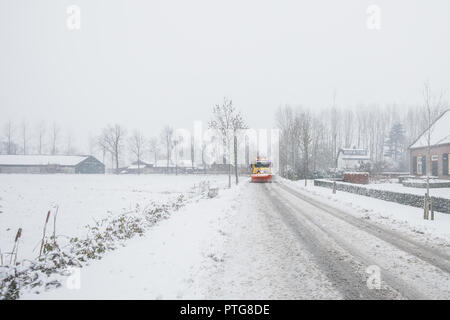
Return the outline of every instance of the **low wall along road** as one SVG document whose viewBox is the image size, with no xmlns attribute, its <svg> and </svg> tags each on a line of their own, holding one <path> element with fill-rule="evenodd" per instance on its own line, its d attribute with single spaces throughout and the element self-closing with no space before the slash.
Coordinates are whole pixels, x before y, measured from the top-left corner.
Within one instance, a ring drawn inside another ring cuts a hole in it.
<svg viewBox="0 0 450 320">
<path fill-rule="evenodd" d="M 403 193 L 385 190 L 372 189 L 361 186 L 340 182 L 336 182 L 336 189 L 338 190 L 357 194 L 387 201 L 394 202 L 405 205 L 409 205 L 414 207 L 423 208 L 424 204 L 424 196 L 407 193 Z M 434 210 L 440 212 L 450 214 L 450 199 L 446 199 L 437 197 L 430 197 L 432 198 Z M 320 187 L 333 188 L 333 181 L 318 179 L 314 181 L 314 185 Z"/>
</svg>

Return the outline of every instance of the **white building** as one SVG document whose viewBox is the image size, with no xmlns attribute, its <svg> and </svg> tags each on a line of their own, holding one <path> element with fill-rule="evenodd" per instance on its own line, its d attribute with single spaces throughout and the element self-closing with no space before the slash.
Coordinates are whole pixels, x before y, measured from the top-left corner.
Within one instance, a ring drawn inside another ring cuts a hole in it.
<svg viewBox="0 0 450 320">
<path fill-rule="evenodd" d="M 354 170 L 360 168 L 361 165 L 370 162 L 370 158 L 368 150 L 364 149 L 348 148 L 341 148 L 338 153 L 337 160 L 337 168 L 341 170 Z"/>
<path fill-rule="evenodd" d="M 192 164 L 192 160 L 188 159 L 180 159 L 176 162 L 171 159 L 168 163 L 166 159 L 158 159 L 155 164 L 154 161 L 145 161 L 141 160 L 138 167 L 137 161 L 134 162 L 120 173 L 131 174 L 141 173 L 145 174 L 150 173 L 189 173 L 200 170 L 197 166 Z"/>
</svg>

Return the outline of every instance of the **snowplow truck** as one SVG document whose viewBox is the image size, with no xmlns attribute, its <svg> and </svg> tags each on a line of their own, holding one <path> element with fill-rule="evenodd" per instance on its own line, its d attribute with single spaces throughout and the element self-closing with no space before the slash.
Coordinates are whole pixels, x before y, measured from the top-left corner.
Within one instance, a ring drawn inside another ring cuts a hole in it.
<svg viewBox="0 0 450 320">
<path fill-rule="evenodd" d="M 271 162 L 264 158 L 258 158 L 250 165 L 251 171 L 251 182 L 260 182 L 264 183 L 273 181 L 272 180 L 271 167 Z"/>
</svg>

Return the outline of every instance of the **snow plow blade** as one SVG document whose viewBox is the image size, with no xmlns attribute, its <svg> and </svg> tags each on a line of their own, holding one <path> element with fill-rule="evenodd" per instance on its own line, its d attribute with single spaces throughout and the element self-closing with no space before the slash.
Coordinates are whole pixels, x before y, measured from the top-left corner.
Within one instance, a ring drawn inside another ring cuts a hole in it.
<svg viewBox="0 0 450 320">
<path fill-rule="evenodd" d="M 251 175 L 251 182 L 259 182 L 264 183 L 273 181 L 272 180 L 272 175 L 268 174 L 266 175 Z"/>
</svg>

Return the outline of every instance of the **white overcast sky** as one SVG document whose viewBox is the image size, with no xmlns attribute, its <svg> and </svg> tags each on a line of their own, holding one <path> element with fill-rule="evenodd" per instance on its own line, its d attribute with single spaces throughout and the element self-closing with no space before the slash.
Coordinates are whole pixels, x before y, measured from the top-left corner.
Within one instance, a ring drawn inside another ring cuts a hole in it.
<svg viewBox="0 0 450 320">
<path fill-rule="evenodd" d="M 130 128 L 143 128 L 147 134 L 157 134 L 164 124 L 190 129 L 193 120 L 208 120 L 212 106 L 226 96 L 232 98 L 252 127 L 272 127 L 275 108 L 283 104 L 302 105 L 317 108 L 330 106 L 335 89 L 337 93 L 337 105 L 342 106 L 378 103 L 416 104 L 421 102 L 421 87 L 428 79 L 434 89 L 449 91 L 450 85 L 450 0 L 417 1 L 313 0 L 308 1 L 266 0 L 163 0 L 159 1 L 115 0 L 58 1 L 52 0 L 0 0 L 0 123 L 7 120 L 35 122 L 39 120 L 56 121 L 65 127 L 95 134 L 107 123 L 118 122 Z M 66 7 L 73 4 L 81 8 L 81 31 L 69 31 L 66 26 Z M 373 3 L 381 7 L 381 31 L 368 30 L 366 8 Z"/>
</svg>

